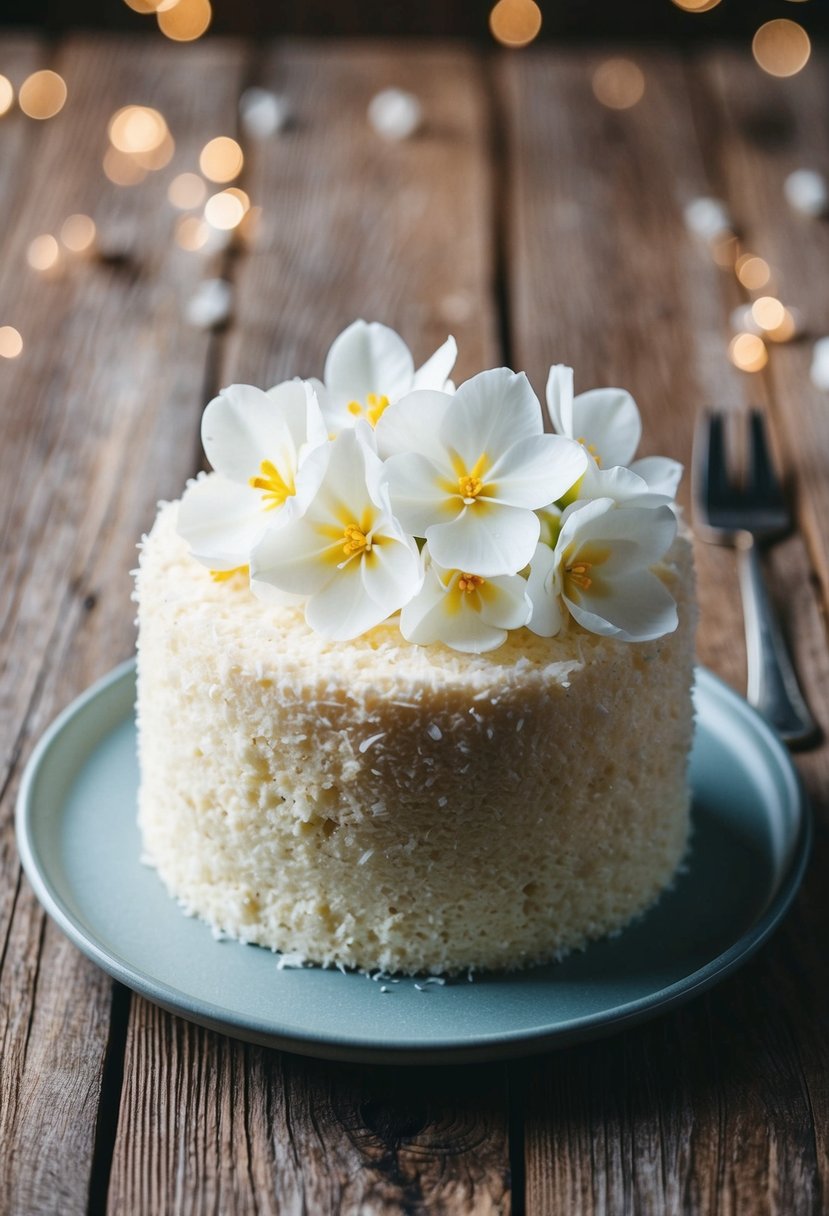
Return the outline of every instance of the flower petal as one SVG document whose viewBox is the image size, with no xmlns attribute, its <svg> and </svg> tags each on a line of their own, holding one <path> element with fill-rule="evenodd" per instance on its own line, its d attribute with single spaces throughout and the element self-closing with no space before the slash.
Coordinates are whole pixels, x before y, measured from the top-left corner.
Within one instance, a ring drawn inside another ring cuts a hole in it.
<svg viewBox="0 0 829 1216">
<path fill-rule="evenodd" d="M 445 450 L 439 439 L 440 428 L 453 399 L 449 394 L 432 390 L 418 390 L 406 395 L 386 409 L 376 425 L 375 434 L 380 455 L 384 458 L 401 453 L 418 452 L 441 463 L 446 461 Z"/>
<path fill-rule="evenodd" d="M 540 534 L 539 520 L 532 511 L 505 505 L 493 504 L 480 500 L 472 506 L 465 508 L 457 518 L 448 522 L 433 525 L 425 531 L 434 560 L 444 568 L 471 571 L 487 577 L 505 574 L 514 574 L 530 561 Z"/>
<path fill-rule="evenodd" d="M 540 508 L 563 496 L 584 474 L 588 460 L 583 448 L 572 440 L 553 435 L 539 434 L 516 442 L 485 472 L 486 481 L 495 484 L 494 496 L 500 502 L 530 509 Z"/>
<path fill-rule="evenodd" d="M 203 564 L 217 570 L 229 570 L 249 563 L 250 554 L 267 530 L 277 512 L 263 511 L 261 494 L 257 491 L 215 473 L 203 476 L 189 484 L 183 495 L 178 509 L 177 528 L 190 547 L 192 555 Z"/>
<path fill-rule="evenodd" d="M 306 621 L 311 628 L 325 638 L 338 641 L 350 640 L 366 632 L 385 619 L 389 614 L 384 604 L 378 604 L 366 594 L 361 575 L 360 560 L 354 560 L 341 570 L 309 599 L 305 609 Z"/>
<path fill-rule="evenodd" d="M 678 622 L 677 608 L 672 596 L 662 582 L 651 571 L 641 570 L 625 578 L 619 578 L 606 585 L 598 579 L 593 585 L 599 584 L 598 594 L 592 587 L 581 595 L 581 601 L 578 605 L 565 596 L 568 609 L 578 623 L 592 632 L 608 636 L 614 636 L 626 641 L 645 641 L 654 639 L 676 630 Z"/>
<path fill-rule="evenodd" d="M 309 450 L 324 443 L 328 437 L 328 430 L 324 421 L 313 383 L 296 378 L 276 385 L 267 390 L 266 395 L 275 403 L 289 430 L 297 453 L 302 453 L 302 448 Z"/>
<path fill-rule="evenodd" d="M 429 568 L 422 591 L 401 611 L 400 625 L 401 633 L 406 640 L 421 645 L 429 645 L 439 641 L 463 653 L 481 653 L 497 648 L 506 640 L 507 631 L 487 623 L 479 612 L 470 608 L 465 595 L 454 594 L 440 581 L 434 568 Z"/>
<path fill-rule="evenodd" d="M 252 580 L 268 584 L 295 595 L 313 595 L 332 579 L 343 556 L 342 538 L 327 535 L 316 528 L 306 517 L 293 521 L 283 528 L 267 533 L 253 551 L 250 562 Z"/>
<path fill-rule="evenodd" d="M 416 544 L 408 537 L 398 538 L 378 528 L 370 555 L 362 560 L 362 580 L 365 591 L 378 607 L 385 608 L 385 617 L 398 610 L 419 591 L 423 581 L 423 571 L 421 559 Z"/>
<path fill-rule="evenodd" d="M 628 465 L 633 457 L 641 437 L 641 421 L 638 408 L 632 396 L 624 390 L 613 388 L 604 388 L 587 391 L 575 397 L 572 404 L 572 437 L 592 447 L 603 466 Z"/>
<path fill-rule="evenodd" d="M 444 390 L 457 358 L 457 345 L 455 339 L 450 335 L 446 340 L 414 374 L 413 389 L 427 389 Z"/>
<path fill-rule="evenodd" d="M 215 470 L 234 482 L 245 483 L 260 472 L 262 460 L 272 461 L 285 481 L 293 481 L 296 465 L 296 448 L 289 428 L 281 411 L 268 394 L 254 386 L 237 384 L 222 390 L 218 396 L 209 402 L 203 413 L 201 431 L 203 446 L 208 459 Z"/>
<path fill-rule="evenodd" d="M 463 509 L 461 497 L 449 494 L 445 482 L 452 474 L 427 457 L 415 451 L 392 456 L 385 462 L 383 476 L 388 487 L 392 509 L 406 532 L 418 536 L 424 536 L 431 525 L 441 521 L 448 522 L 456 518 Z"/>
<path fill-rule="evenodd" d="M 673 542 L 677 529 L 677 520 L 672 510 L 666 506 L 647 507 L 624 504 L 614 505 L 611 500 L 601 499 L 586 504 L 571 514 L 567 512 L 556 549 L 561 555 L 573 544 L 572 557 L 577 556 L 588 544 L 609 549 L 611 554 L 602 565 L 602 578 L 612 578 L 651 566 L 662 559 Z M 581 514 L 602 503 L 603 507 L 590 517 Z"/>
<path fill-rule="evenodd" d="M 517 575 L 498 576 L 485 579 L 478 592 L 481 602 L 480 615 L 487 624 L 508 630 L 524 627 L 528 622 L 532 613 L 532 604 L 528 596 L 526 580 Z"/>
<path fill-rule="evenodd" d="M 488 463 L 493 463 L 501 453 L 523 438 L 540 435 L 543 431 L 541 408 L 525 374 L 516 374 L 506 367 L 482 372 L 468 380 L 458 388 L 441 427 L 440 439 L 445 448 L 457 454 L 470 469 L 483 453 L 488 456 Z"/>
<path fill-rule="evenodd" d="M 542 637 L 551 637 L 559 633 L 563 622 L 558 583 L 556 577 L 557 563 L 553 550 L 546 544 L 538 543 L 530 565 L 530 572 L 527 581 L 527 592 L 532 604 L 532 614 L 528 626 L 531 631 Z"/>
<path fill-rule="evenodd" d="M 572 368 L 563 364 L 550 366 L 546 389 L 546 400 L 549 418 L 556 433 L 563 436 L 574 438 L 572 427 L 572 407 L 574 395 L 574 380 Z"/>
<path fill-rule="evenodd" d="M 645 481 L 649 490 L 653 493 L 664 495 L 675 498 L 683 472 L 683 464 L 666 457 L 652 456 L 639 459 L 631 464 L 631 470 Z"/>
<path fill-rule="evenodd" d="M 364 402 L 370 393 L 387 396 L 392 402 L 411 389 L 414 376 L 414 363 L 409 349 L 396 332 L 380 323 L 357 320 L 335 339 L 326 357 L 324 377 L 326 388 L 330 394 Z"/>
</svg>

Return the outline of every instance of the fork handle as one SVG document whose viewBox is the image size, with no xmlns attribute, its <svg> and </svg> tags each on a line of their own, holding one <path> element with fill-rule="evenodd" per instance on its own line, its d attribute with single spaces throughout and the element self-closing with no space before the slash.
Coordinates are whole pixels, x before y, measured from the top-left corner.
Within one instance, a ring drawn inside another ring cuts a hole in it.
<svg viewBox="0 0 829 1216">
<path fill-rule="evenodd" d="M 747 699 L 773 727 L 785 742 L 792 746 L 803 745 L 816 738 L 819 729 L 809 710 L 799 684 L 785 640 L 768 595 L 757 544 L 753 542 L 738 550 L 739 579 L 743 602 L 748 668 Z"/>
</svg>

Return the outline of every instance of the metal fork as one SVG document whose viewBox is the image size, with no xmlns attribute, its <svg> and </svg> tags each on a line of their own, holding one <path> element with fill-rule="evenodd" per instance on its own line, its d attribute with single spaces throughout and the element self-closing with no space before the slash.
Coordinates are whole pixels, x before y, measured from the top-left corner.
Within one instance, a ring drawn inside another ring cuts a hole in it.
<svg viewBox="0 0 829 1216">
<path fill-rule="evenodd" d="M 784 536 L 792 528 L 792 519 L 782 486 L 773 469 L 762 412 L 751 410 L 748 421 L 747 473 L 743 485 L 737 485 L 729 478 L 726 453 L 724 415 L 712 411 L 701 416 L 695 439 L 694 496 L 697 530 L 704 540 L 733 546 L 737 549 L 739 581 L 744 611 L 748 671 L 747 698 L 790 746 L 806 746 L 820 734 L 802 693 L 786 643 L 769 598 L 762 571 L 760 548 Z"/>
</svg>

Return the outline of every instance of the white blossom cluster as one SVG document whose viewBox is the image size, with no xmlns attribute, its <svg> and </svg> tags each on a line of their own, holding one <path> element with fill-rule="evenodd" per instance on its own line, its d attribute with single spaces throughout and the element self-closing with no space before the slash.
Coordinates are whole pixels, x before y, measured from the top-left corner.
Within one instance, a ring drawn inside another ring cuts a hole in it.
<svg viewBox="0 0 829 1216">
<path fill-rule="evenodd" d="M 292 379 L 267 390 L 233 384 L 207 405 L 202 420 L 202 443 L 214 471 L 190 483 L 180 505 L 178 526 L 193 555 L 220 579 L 244 568 L 254 594 L 269 603 L 302 605 L 309 628 L 331 640 L 352 640 L 398 612 L 401 635 L 414 644 L 443 643 L 459 651 L 479 653 L 501 646 L 510 630 L 525 627 L 542 636 L 557 635 L 569 617 L 586 630 L 628 641 L 652 640 L 677 628 L 676 604 L 652 568 L 670 548 L 678 527 L 672 504 L 682 469 L 676 462 L 658 456 L 632 461 L 642 432 L 638 408 L 628 392 L 608 387 L 574 396 L 572 368 L 552 366 L 547 385 L 547 411 L 556 434 L 545 434 L 541 406 L 525 375 L 501 368 L 480 372 L 455 389 L 450 378 L 458 350 L 451 336 L 418 371 L 403 339 L 384 325 L 356 321 L 335 340 L 326 359 L 323 381 Z"/>
</svg>

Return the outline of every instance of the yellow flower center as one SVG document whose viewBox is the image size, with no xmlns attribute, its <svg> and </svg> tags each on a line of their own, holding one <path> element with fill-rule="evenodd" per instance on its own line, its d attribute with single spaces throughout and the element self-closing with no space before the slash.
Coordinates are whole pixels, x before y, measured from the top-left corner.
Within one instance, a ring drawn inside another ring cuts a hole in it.
<svg viewBox="0 0 829 1216">
<path fill-rule="evenodd" d="M 464 573 L 459 576 L 457 585 L 459 591 L 466 594 L 470 594 L 476 591 L 485 584 L 485 579 L 481 576 L 474 574 Z"/>
<path fill-rule="evenodd" d="M 389 398 L 385 395 L 369 393 L 364 404 L 356 400 L 349 402 L 347 408 L 350 413 L 357 418 L 364 417 L 374 428 L 390 403 Z"/>
<path fill-rule="evenodd" d="M 593 563 L 581 560 L 574 564 L 565 567 L 565 574 L 576 586 L 585 591 L 589 589 L 592 584 L 592 579 L 589 574 L 592 567 Z"/>
<path fill-rule="evenodd" d="M 276 467 L 271 461 L 263 460 L 260 466 L 260 475 L 249 478 L 249 484 L 252 488 L 262 491 L 263 497 L 263 509 L 272 510 L 283 505 L 287 498 L 292 496 L 295 492 L 295 487 L 292 480 L 290 484 L 285 481 Z"/>
<path fill-rule="evenodd" d="M 228 580 L 237 575 L 248 575 L 249 569 L 247 565 L 237 567 L 227 570 L 210 570 L 209 572 L 212 579 L 216 582 L 223 582 Z"/>
<path fill-rule="evenodd" d="M 461 497 L 468 503 L 478 498 L 483 489 L 483 483 L 480 477 L 472 475 L 465 475 L 458 478 L 458 487 Z"/>
<path fill-rule="evenodd" d="M 347 557 L 352 557 L 358 553 L 370 551 L 372 542 L 363 530 L 356 524 L 348 524 L 344 530 L 342 548 Z"/>
<path fill-rule="evenodd" d="M 580 444 L 585 447 L 588 452 L 593 458 L 598 466 L 602 467 L 602 461 L 595 445 L 591 443 L 584 437 L 581 437 L 576 441 Z"/>
</svg>

